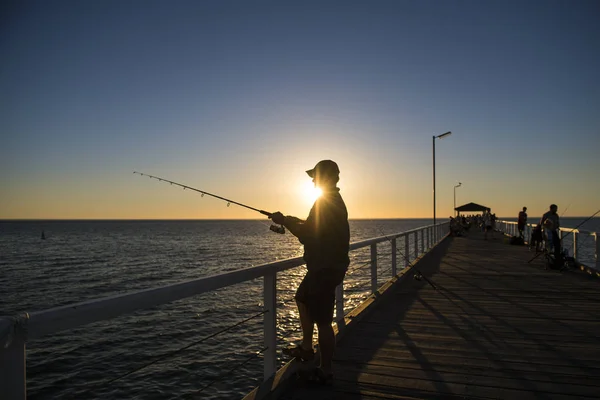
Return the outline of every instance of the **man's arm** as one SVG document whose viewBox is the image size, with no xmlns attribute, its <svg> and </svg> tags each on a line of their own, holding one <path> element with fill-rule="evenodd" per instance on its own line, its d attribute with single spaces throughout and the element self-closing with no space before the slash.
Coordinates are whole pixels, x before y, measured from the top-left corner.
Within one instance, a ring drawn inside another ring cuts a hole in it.
<svg viewBox="0 0 600 400">
<path fill-rule="evenodd" d="M 279 212 L 273 213 L 270 217 L 274 223 L 284 225 L 293 235 L 297 237 L 302 244 L 306 244 L 306 241 L 315 235 L 315 231 L 313 210 L 311 210 L 308 217 L 305 221 L 293 216 L 285 216 Z"/>
<path fill-rule="evenodd" d="M 283 224 L 292 234 L 298 238 L 300 242 L 304 244 L 305 239 L 308 235 L 308 230 L 309 226 L 307 224 L 305 220 L 302 220 L 296 217 L 290 216 L 285 216 Z"/>
<path fill-rule="evenodd" d="M 543 225 L 545 221 L 547 218 L 547 213 L 544 213 L 540 220 L 539 224 L 543 227 Z"/>
</svg>

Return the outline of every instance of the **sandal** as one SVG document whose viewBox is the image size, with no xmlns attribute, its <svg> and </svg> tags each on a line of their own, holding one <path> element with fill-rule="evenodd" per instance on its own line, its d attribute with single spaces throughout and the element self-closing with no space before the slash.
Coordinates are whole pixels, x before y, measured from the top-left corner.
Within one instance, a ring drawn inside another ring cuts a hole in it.
<svg viewBox="0 0 600 400">
<path fill-rule="evenodd" d="M 314 359 L 315 355 L 314 350 L 307 350 L 303 348 L 299 343 L 298 345 L 285 348 L 282 350 L 283 354 L 284 354 L 293 358 L 296 358 L 302 361 L 310 361 Z"/>
<path fill-rule="evenodd" d="M 329 386 L 333 384 L 333 373 L 325 373 L 321 368 L 317 368 L 313 370 L 313 372 L 307 379 L 308 382 L 320 385 L 325 385 Z"/>
</svg>

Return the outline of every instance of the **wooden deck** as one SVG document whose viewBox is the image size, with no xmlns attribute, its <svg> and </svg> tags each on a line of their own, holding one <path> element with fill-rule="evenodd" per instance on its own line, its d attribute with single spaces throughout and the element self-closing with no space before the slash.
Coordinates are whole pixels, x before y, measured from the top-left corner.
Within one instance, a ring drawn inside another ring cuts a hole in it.
<svg viewBox="0 0 600 400">
<path fill-rule="evenodd" d="M 370 313 L 356 323 L 338 343 L 335 359 L 335 381 L 332 387 L 320 387 L 292 382 L 280 399 L 446 399 L 458 398 L 479 399 L 573 399 L 600 398 L 600 279 L 578 271 L 561 273 L 545 270 L 541 257 L 529 265 L 527 261 L 533 256 L 526 247 L 508 245 L 498 232 L 494 240 L 485 241 L 478 231 L 465 238 L 449 238 L 422 259 L 417 267 L 440 288 L 435 290 L 423 280 L 406 279 L 394 287 Z"/>
</svg>

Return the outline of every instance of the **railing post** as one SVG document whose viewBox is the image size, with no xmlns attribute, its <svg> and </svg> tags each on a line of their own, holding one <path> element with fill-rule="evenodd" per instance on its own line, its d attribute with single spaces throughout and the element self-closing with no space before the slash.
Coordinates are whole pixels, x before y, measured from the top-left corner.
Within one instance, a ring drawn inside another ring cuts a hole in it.
<svg viewBox="0 0 600 400">
<path fill-rule="evenodd" d="M 433 229 L 430 225 L 427 229 L 428 237 L 428 242 L 429 248 L 433 247 L 434 242 L 433 239 Z"/>
<path fill-rule="evenodd" d="M 263 297 L 265 314 L 263 316 L 264 346 L 266 348 L 264 355 L 264 380 L 266 381 L 276 373 L 276 319 L 277 315 L 276 304 L 276 272 L 269 272 L 264 277 L 264 286 Z"/>
<path fill-rule="evenodd" d="M 406 268 L 408 267 L 410 263 L 409 259 L 410 255 L 409 246 L 409 236 L 408 234 L 404 234 L 404 253 L 405 257 L 404 264 L 404 268 Z"/>
<path fill-rule="evenodd" d="M 396 238 L 393 238 L 391 244 L 391 258 L 392 266 L 391 264 L 392 277 L 396 276 L 397 272 L 397 242 Z"/>
<path fill-rule="evenodd" d="M 4 317 L 0 317 L 0 393 L 2 393 L 2 399 L 13 400 L 22 400 L 26 399 L 26 371 L 25 348 L 25 339 L 22 332 L 12 319 Z"/>
<path fill-rule="evenodd" d="M 420 254 L 419 251 L 418 234 L 418 232 L 414 232 L 414 244 L 415 260 L 419 255 Z"/>
<path fill-rule="evenodd" d="M 370 246 L 371 264 L 371 290 L 374 294 L 377 290 L 377 244 L 375 243 Z"/>
<path fill-rule="evenodd" d="M 425 250 L 424 241 L 424 232 L 422 228 L 419 232 L 420 239 L 419 248 L 420 254 L 423 254 Z"/>
<path fill-rule="evenodd" d="M 600 262 L 599 256 L 600 252 L 600 242 L 599 237 L 598 239 L 599 234 L 598 232 L 594 232 L 595 242 L 595 249 L 594 260 L 596 263 Z"/>
<path fill-rule="evenodd" d="M 335 319 L 338 324 L 338 329 L 340 325 L 340 324 L 344 319 L 344 303 L 343 286 L 343 282 L 337 286 L 335 291 L 336 297 L 336 315 Z"/>
<path fill-rule="evenodd" d="M 577 258 L 577 243 L 578 245 L 577 236 L 577 230 L 573 231 L 573 255 L 572 255 L 576 260 Z"/>
</svg>

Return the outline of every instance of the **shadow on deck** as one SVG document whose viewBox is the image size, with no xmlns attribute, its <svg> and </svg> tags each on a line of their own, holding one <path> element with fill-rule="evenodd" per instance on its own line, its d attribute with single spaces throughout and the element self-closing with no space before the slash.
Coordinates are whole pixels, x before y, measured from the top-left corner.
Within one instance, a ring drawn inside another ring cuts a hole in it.
<svg viewBox="0 0 600 400">
<path fill-rule="evenodd" d="M 472 232 L 469 237 L 452 238 L 445 241 L 422 259 L 418 265 L 420 270 L 438 286 L 437 291 L 424 281 L 408 279 L 398 283 L 376 308 L 362 319 L 338 342 L 335 359 L 335 382 L 330 388 L 292 382 L 280 399 L 391 399 L 424 398 L 569 399 L 600 398 L 600 280 L 577 271 L 560 273 L 546 270 L 541 256 L 529 265 L 528 261 L 533 255 L 526 247 L 508 245 L 497 231 L 494 240 L 484 241 L 480 232 Z"/>
</svg>

